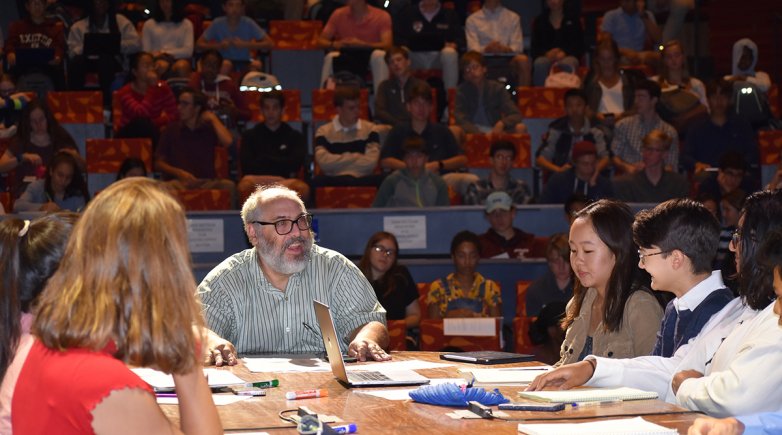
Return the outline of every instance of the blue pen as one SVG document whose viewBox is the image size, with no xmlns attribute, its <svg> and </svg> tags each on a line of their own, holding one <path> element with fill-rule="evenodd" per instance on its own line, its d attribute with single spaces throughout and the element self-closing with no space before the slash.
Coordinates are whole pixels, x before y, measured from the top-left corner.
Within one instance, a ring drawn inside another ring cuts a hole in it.
<svg viewBox="0 0 782 435">
<path fill-rule="evenodd" d="M 177 397 L 176 393 L 156 393 L 156 397 L 177 398 L 175 397 Z"/>
<path fill-rule="evenodd" d="M 356 433 L 357 431 L 357 427 L 355 423 L 351 423 L 347 425 L 335 426 L 331 428 L 337 433 L 340 434 L 349 434 Z"/>
</svg>

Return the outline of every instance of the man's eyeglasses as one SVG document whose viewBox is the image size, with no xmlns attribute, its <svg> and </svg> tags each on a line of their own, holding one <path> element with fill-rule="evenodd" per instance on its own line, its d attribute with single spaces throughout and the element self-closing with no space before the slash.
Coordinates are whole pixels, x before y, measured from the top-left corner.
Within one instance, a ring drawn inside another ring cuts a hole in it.
<svg viewBox="0 0 782 435">
<path fill-rule="evenodd" d="M 382 253 L 387 257 L 390 257 L 396 254 L 396 250 L 394 249 L 388 249 L 380 245 L 374 245 L 372 248 L 375 252 Z"/>
<path fill-rule="evenodd" d="M 303 214 L 295 219 L 281 219 L 274 222 L 252 221 L 253 224 L 266 225 L 273 225 L 278 235 L 287 235 L 292 231 L 294 222 L 301 231 L 307 230 L 311 228 L 313 216 L 312 214 Z"/>
<path fill-rule="evenodd" d="M 645 258 L 648 257 L 664 254 L 667 254 L 671 252 L 669 251 L 662 251 L 654 253 L 649 254 L 645 254 L 640 251 L 642 250 L 638 250 L 638 255 L 641 263 L 645 265 Z"/>
</svg>

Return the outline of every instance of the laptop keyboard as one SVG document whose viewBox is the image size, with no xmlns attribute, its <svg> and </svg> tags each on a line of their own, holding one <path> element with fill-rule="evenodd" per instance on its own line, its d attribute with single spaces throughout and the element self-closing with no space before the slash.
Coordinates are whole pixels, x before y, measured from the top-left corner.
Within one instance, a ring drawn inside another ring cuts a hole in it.
<svg viewBox="0 0 782 435">
<path fill-rule="evenodd" d="M 348 377 L 352 381 L 389 381 L 393 380 L 380 372 L 374 371 L 357 371 L 353 372 L 350 372 Z"/>
</svg>

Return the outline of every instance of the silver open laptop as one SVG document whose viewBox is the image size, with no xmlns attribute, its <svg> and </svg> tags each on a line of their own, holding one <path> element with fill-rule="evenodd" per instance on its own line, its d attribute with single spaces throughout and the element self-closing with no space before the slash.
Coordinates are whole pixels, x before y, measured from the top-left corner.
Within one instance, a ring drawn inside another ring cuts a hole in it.
<svg viewBox="0 0 782 435">
<path fill-rule="evenodd" d="M 411 370 L 400 370 L 384 373 L 376 371 L 355 371 L 347 372 L 340 348 L 335 326 L 328 306 L 318 301 L 313 301 L 316 315 L 323 339 L 326 351 L 333 373 L 338 380 L 349 387 L 397 386 L 402 385 L 417 385 L 428 384 L 430 380 Z"/>
</svg>

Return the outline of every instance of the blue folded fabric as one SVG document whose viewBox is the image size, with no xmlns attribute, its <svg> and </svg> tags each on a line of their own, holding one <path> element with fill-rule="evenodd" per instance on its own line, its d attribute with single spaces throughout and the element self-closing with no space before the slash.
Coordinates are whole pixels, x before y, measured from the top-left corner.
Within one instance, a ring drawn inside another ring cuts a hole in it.
<svg viewBox="0 0 782 435">
<path fill-rule="evenodd" d="M 410 392 L 409 395 L 414 401 L 428 404 L 459 407 L 466 407 L 470 401 L 475 401 L 487 406 L 491 406 L 509 402 L 496 388 L 493 392 L 477 387 L 466 388 L 453 383 L 447 383 L 447 384 L 431 385 L 422 386 L 415 390 Z"/>
</svg>

